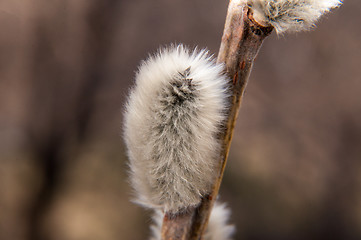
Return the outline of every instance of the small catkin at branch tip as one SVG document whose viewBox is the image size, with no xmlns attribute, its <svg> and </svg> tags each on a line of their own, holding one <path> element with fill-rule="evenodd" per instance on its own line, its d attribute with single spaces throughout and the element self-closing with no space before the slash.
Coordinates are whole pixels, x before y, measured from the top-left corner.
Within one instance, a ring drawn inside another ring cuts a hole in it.
<svg viewBox="0 0 361 240">
<path fill-rule="evenodd" d="M 217 137 L 220 132 L 225 120 L 229 94 L 227 88 L 228 79 L 223 73 L 223 66 L 215 63 L 206 50 L 192 51 L 183 46 L 179 45 L 160 50 L 158 54 L 150 57 L 140 65 L 136 78 L 136 82 L 129 97 L 124 117 L 124 136 L 128 151 L 130 170 L 130 178 L 136 193 L 136 201 L 145 207 L 160 209 L 167 212 L 174 213 L 193 207 L 199 204 L 203 196 L 210 193 L 213 182 L 217 175 L 218 159 L 221 144 Z"/>
<path fill-rule="evenodd" d="M 296 32 L 311 29 L 322 15 L 328 12 L 332 9 L 338 7 L 342 4 L 343 0 L 248 0 L 248 4 L 254 13 L 254 18 L 260 25 L 271 25 L 276 29 L 277 33 L 292 32 Z"/>
</svg>

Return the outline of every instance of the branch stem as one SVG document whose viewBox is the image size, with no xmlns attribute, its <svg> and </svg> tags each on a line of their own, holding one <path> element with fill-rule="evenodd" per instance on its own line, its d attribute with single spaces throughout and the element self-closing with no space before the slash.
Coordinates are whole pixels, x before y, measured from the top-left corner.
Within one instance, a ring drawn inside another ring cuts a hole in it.
<svg viewBox="0 0 361 240">
<path fill-rule="evenodd" d="M 217 62 L 225 65 L 226 73 L 231 80 L 229 84 L 232 94 L 230 98 L 230 105 L 226 127 L 224 133 L 221 134 L 222 144 L 222 151 L 220 157 L 219 173 L 213 185 L 212 191 L 209 195 L 204 197 L 198 207 L 189 209 L 186 212 L 175 215 L 165 214 L 162 227 L 162 240 L 200 240 L 208 222 L 208 219 L 219 190 L 226 164 L 234 129 L 240 106 L 249 77 L 253 63 L 261 46 L 263 41 L 271 32 L 273 28 L 261 26 L 253 19 L 251 10 L 248 8 L 246 0 L 230 0 L 222 39 Z"/>
</svg>

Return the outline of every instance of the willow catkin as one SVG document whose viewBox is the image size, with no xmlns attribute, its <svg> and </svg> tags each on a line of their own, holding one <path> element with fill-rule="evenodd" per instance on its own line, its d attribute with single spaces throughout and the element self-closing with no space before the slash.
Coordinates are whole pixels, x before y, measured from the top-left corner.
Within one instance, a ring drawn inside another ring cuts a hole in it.
<svg viewBox="0 0 361 240">
<path fill-rule="evenodd" d="M 312 28 L 321 16 L 329 11 L 333 8 L 340 6 L 342 4 L 342 0 L 247 0 L 254 13 L 255 20 L 260 24 L 271 25 L 276 29 L 277 33 L 302 31 Z"/>
<path fill-rule="evenodd" d="M 229 221 L 231 213 L 230 209 L 226 207 L 226 204 L 221 204 L 217 202 L 216 202 L 211 212 L 211 213 L 207 227 L 204 236 L 204 240 L 230 240 L 232 239 L 232 235 L 234 234 L 236 230 L 234 225 L 233 224 L 229 224 Z"/>
<path fill-rule="evenodd" d="M 136 193 L 136 202 L 151 208 L 159 208 L 166 211 L 175 213 L 189 207 L 199 204 L 201 197 L 210 192 L 212 183 L 216 177 L 220 147 L 220 143 L 217 137 L 225 120 L 225 110 L 227 106 L 227 78 L 222 74 L 224 66 L 216 64 L 206 50 L 192 51 L 180 45 L 163 49 L 142 63 L 137 73 L 135 85 L 131 91 L 125 113 L 124 137 L 127 145 L 130 163 L 131 181 Z"/>
<path fill-rule="evenodd" d="M 205 233 L 203 237 L 204 240 L 231 240 L 233 235 L 235 231 L 235 226 L 229 223 L 231 212 L 226 206 L 223 202 L 222 204 L 217 201 L 212 209 L 207 227 Z M 161 210 L 156 210 L 152 217 L 153 223 L 151 226 L 151 235 L 150 240 L 161 240 L 161 231 L 164 214 Z"/>
</svg>

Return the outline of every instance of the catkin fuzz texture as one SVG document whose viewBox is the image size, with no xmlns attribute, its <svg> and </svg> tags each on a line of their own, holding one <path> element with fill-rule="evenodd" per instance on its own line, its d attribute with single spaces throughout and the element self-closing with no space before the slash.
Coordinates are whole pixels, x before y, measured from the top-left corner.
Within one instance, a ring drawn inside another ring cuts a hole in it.
<svg viewBox="0 0 361 240">
<path fill-rule="evenodd" d="M 312 28 L 318 20 L 323 14 L 329 12 L 333 8 L 340 6 L 342 4 L 342 0 L 247 0 L 254 13 L 255 20 L 261 24 L 271 25 L 276 29 L 277 33 L 302 31 Z"/>
<path fill-rule="evenodd" d="M 204 240 L 232 240 L 232 237 L 235 232 L 235 227 L 233 224 L 229 224 L 229 221 L 231 213 L 230 209 L 228 209 L 224 203 L 222 204 L 217 201 L 214 206 L 211 212 L 209 220 L 205 233 L 203 237 Z M 153 215 L 153 223 L 151 226 L 152 237 L 151 235 L 150 240 L 161 240 L 161 231 L 164 215 L 159 209 Z"/>
<path fill-rule="evenodd" d="M 207 51 L 191 51 L 184 46 L 180 45 L 163 49 L 142 63 L 137 73 L 135 85 L 131 91 L 125 113 L 124 137 L 128 149 L 131 182 L 136 193 L 136 201 L 144 206 L 174 213 L 189 207 L 199 204 L 201 197 L 210 192 L 212 183 L 215 177 L 219 162 L 220 142 L 217 136 L 221 129 L 226 118 L 225 114 L 228 100 L 227 84 L 228 80 L 223 73 L 223 65 L 217 65 Z"/>
</svg>

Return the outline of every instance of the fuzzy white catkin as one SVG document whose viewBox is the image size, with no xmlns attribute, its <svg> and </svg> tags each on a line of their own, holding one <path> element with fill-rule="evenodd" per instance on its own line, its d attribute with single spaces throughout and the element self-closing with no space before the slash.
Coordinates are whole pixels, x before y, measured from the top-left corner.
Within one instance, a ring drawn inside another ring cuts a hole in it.
<svg viewBox="0 0 361 240">
<path fill-rule="evenodd" d="M 219 204 L 217 201 L 212 210 L 209 220 L 208 225 L 203 238 L 205 240 L 231 240 L 233 235 L 235 231 L 235 226 L 229 224 L 230 211 L 225 204 Z M 161 240 L 161 230 L 163 218 L 163 214 L 160 210 L 156 210 L 153 216 L 153 225 L 151 225 L 151 229 L 152 235 L 150 240 Z"/>
<path fill-rule="evenodd" d="M 180 45 L 163 49 L 142 63 L 136 76 L 136 82 L 129 97 L 125 113 L 124 137 L 127 145 L 130 162 L 131 181 L 136 193 L 136 201 L 146 207 L 157 208 L 174 213 L 199 204 L 201 197 L 210 192 L 212 183 L 217 174 L 215 172 L 218 165 L 220 146 L 220 142 L 217 137 L 224 121 L 228 98 L 227 84 L 228 80 L 223 73 L 223 66 L 215 63 L 205 50 L 199 51 L 191 51 L 184 46 Z"/>
<path fill-rule="evenodd" d="M 315 26 L 315 24 L 322 15 L 339 6 L 342 4 L 342 0 L 248 0 L 248 4 L 253 10 L 255 19 L 258 23 L 263 24 L 272 25 L 276 29 L 277 33 L 302 31 L 307 30 Z"/>
</svg>

